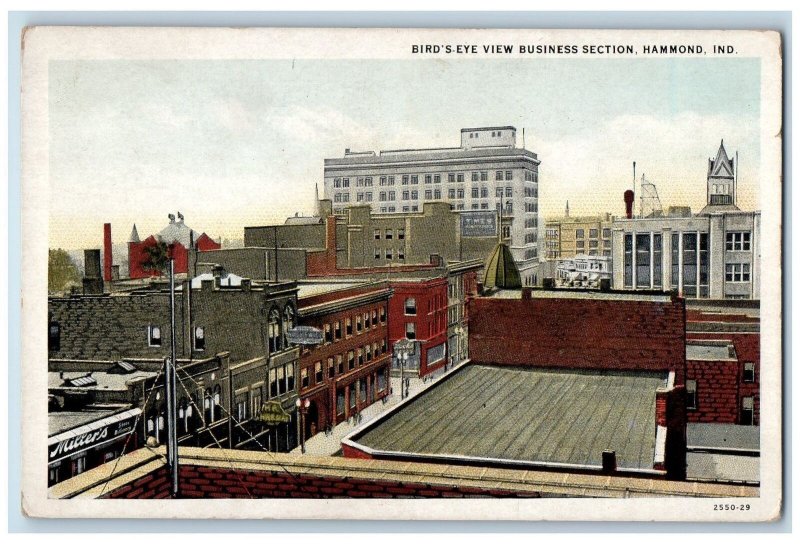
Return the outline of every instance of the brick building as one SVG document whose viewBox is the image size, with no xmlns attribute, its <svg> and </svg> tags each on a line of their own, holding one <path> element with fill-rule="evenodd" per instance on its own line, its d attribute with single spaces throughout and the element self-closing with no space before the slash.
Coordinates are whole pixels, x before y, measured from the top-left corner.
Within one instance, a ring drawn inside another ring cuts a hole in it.
<svg viewBox="0 0 800 544">
<path fill-rule="evenodd" d="M 298 390 L 301 400 L 309 400 L 303 433 L 306 438 L 335 425 L 357 414 L 364 408 L 390 395 L 390 379 L 391 357 L 388 336 L 389 300 L 392 292 L 386 282 L 360 282 L 352 283 L 332 282 L 328 283 L 300 283 L 298 297 L 298 308 L 300 323 L 323 331 L 323 344 L 315 346 L 304 347 L 301 352 Z"/>
<path fill-rule="evenodd" d="M 214 442 L 241 444 L 249 441 L 248 446 L 286 451 L 295 447 L 297 422 L 296 409 L 299 349 L 288 342 L 286 332 L 297 324 L 296 286 L 294 282 L 253 284 L 244 278 L 237 286 L 223 285 L 222 271 L 217 269 L 214 274 L 191 290 L 189 281 L 176 294 L 176 345 L 179 363 L 178 371 L 179 387 L 185 394 L 178 405 L 189 429 L 203 431 L 213 428 Z M 148 365 L 157 371 L 170 351 L 169 291 L 159 284 L 133 292 L 90 296 L 53 297 L 49 299 L 49 358 L 51 367 L 68 364 L 72 372 L 87 372 L 98 361 L 108 364 L 126 360 L 137 366 Z M 148 436 L 161 429 L 157 422 L 163 409 L 142 406 L 146 419 L 153 421 Z M 262 425 L 260 419 L 265 407 L 273 413 L 280 412 L 281 422 L 273 418 L 271 427 Z"/>
<path fill-rule="evenodd" d="M 189 255 L 191 248 L 199 251 L 218 250 L 222 245 L 215 241 L 205 233 L 198 233 L 186 225 L 182 216 L 179 211 L 177 219 L 170 213 L 170 223 L 156 235 L 151 235 L 141 241 L 136 227 L 134 223 L 128 243 L 128 260 L 129 278 L 135 279 L 159 276 L 160 272 L 147 268 L 147 264 L 149 255 L 147 250 L 162 242 L 167 245 L 169 253 L 175 261 L 175 272 L 180 274 L 189 272 Z M 106 255 L 110 255 L 110 226 L 105 231 L 106 243 Z M 107 266 L 110 271 L 110 260 L 107 260 Z M 109 271 L 107 281 L 111 280 Z"/>
<path fill-rule="evenodd" d="M 600 216 L 570 217 L 569 216 L 547 219 L 545 226 L 545 255 L 548 260 L 569 259 L 578 255 L 599 256 L 611 257 L 612 251 L 612 224 L 613 218 L 608 214 Z"/>
<path fill-rule="evenodd" d="M 760 425 L 760 321 L 757 307 L 718 307 L 690 308 L 687 312 L 687 395 L 687 414 L 689 422 L 706 423 L 724 423 L 746 425 Z M 694 349 L 696 355 L 690 356 L 689 349 Z"/>
<path fill-rule="evenodd" d="M 508 230 L 510 247 L 525 285 L 535 284 L 539 264 L 538 227 L 538 204 L 539 160 L 536 154 L 524 148 L 517 148 L 516 128 L 510 126 L 465 128 L 460 131 L 460 147 L 427 148 L 357 152 L 346 150 L 343 157 L 324 159 L 324 195 L 333 202 L 334 213 L 345 213 L 349 205 L 367 205 L 375 212 L 387 215 L 418 212 L 430 203 L 441 203 L 457 211 L 495 211 L 509 218 Z"/>
</svg>

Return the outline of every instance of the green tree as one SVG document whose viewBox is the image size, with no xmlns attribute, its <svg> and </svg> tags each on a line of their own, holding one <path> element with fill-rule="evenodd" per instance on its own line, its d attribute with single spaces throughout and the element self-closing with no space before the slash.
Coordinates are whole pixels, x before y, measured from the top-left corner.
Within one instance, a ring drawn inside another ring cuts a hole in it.
<svg viewBox="0 0 800 544">
<path fill-rule="evenodd" d="M 156 272 L 160 275 L 166 274 L 169 262 L 169 249 L 166 243 L 160 240 L 158 240 L 154 245 L 145 247 L 145 258 L 141 263 L 142 269 L 152 272 Z"/>
<path fill-rule="evenodd" d="M 50 249 L 48 263 L 48 293 L 55 293 L 64 292 L 74 285 L 80 285 L 81 281 L 80 274 L 77 267 L 67 252 L 62 249 Z"/>
</svg>

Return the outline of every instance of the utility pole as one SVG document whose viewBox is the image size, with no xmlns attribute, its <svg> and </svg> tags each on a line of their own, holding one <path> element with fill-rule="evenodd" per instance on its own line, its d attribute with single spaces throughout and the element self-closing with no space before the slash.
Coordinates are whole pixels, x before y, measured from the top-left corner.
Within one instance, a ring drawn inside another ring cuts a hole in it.
<svg viewBox="0 0 800 544">
<path fill-rule="evenodd" d="M 170 310 L 170 356 L 165 362 L 166 399 L 167 409 L 167 460 L 170 468 L 172 484 L 171 489 L 172 498 L 179 497 L 179 474 L 176 419 L 177 415 L 176 388 L 176 333 L 175 298 L 174 259 L 170 257 L 169 264 Z"/>
</svg>

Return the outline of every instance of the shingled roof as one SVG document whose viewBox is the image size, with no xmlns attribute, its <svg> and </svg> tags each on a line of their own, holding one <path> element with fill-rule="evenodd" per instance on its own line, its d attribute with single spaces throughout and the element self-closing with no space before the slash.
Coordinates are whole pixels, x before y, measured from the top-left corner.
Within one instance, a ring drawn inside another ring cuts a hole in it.
<svg viewBox="0 0 800 544">
<path fill-rule="evenodd" d="M 517 289 L 521 287 L 521 280 L 519 272 L 509 248 L 505 243 L 498 243 L 493 252 L 486 266 L 483 285 L 487 289 L 497 288 L 506 289 Z"/>
</svg>

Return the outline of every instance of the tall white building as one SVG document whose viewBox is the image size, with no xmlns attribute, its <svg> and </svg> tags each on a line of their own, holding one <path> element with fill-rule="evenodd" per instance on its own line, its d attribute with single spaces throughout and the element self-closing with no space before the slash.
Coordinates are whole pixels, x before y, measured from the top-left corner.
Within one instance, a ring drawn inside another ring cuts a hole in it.
<svg viewBox="0 0 800 544">
<path fill-rule="evenodd" d="M 409 149 L 357 152 L 346 149 L 343 158 L 324 159 L 324 197 L 332 201 L 334 213 L 339 214 L 349 205 L 370 205 L 374 213 L 408 213 L 421 212 L 423 202 L 447 201 L 455 211 L 494 211 L 502 215 L 502 236 L 509 245 L 520 272 L 523 284 L 534 285 L 538 280 L 538 168 L 540 161 L 535 153 L 516 146 L 517 129 L 511 126 L 461 129 L 461 147 Z"/>
</svg>

